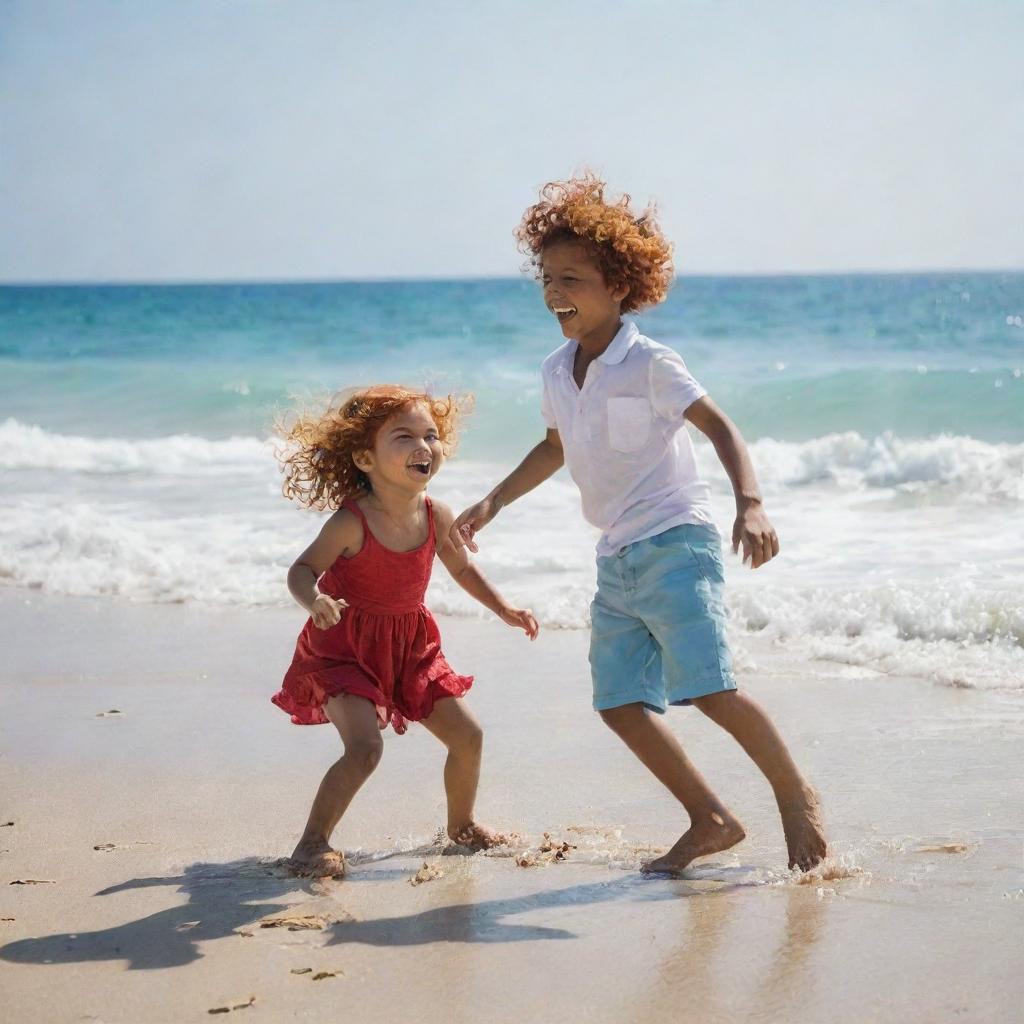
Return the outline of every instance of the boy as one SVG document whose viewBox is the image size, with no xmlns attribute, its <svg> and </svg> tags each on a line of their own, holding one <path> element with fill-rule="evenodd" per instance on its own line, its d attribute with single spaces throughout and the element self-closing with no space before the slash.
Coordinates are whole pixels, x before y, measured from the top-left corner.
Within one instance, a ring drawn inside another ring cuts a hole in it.
<svg viewBox="0 0 1024 1024">
<path fill-rule="evenodd" d="M 736 689 L 726 637 L 719 535 L 711 521 L 707 487 L 698 476 L 685 418 L 709 437 L 732 482 L 738 510 L 731 540 L 756 569 L 779 553 L 778 538 L 766 516 L 746 446 L 737 428 L 714 404 L 674 351 L 645 338 L 622 315 L 663 301 L 672 277 L 671 249 L 649 211 L 636 218 L 626 195 L 616 202 L 605 199 L 604 184 L 590 175 L 546 186 L 515 233 L 542 280 L 544 300 L 568 340 L 543 362 L 543 411 L 548 434 L 488 496 L 461 514 L 450 529 L 453 543 L 478 551 L 474 537 L 499 511 L 566 465 L 580 489 L 584 516 L 603 531 L 597 547 L 598 587 L 592 606 L 591 661 L 595 710 L 689 812 L 690 827 L 667 853 L 642 867 L 647 872 L 679 872 L 696 858 L 726 850 L 745 838 L 743 827 L 713 793 L 658 715 L 669 705 L 693 704 L 739 742 L 772 784 L 783 823 L 791 868 L 811 869 L 827 852 L 817 795 L 798 770 L 770 719 L 756 702 Z"/>
</svg>

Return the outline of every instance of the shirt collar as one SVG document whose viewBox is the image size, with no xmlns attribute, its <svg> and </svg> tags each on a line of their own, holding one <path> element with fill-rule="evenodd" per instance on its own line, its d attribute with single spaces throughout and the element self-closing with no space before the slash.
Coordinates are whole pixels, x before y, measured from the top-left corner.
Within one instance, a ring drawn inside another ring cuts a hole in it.
<svg viewBox="0 0 1024 1024">
<path fill-rule="evenodd" d="M 632 345 L 639 336 L 639 331 L 635 323 L 625 320 L 617 333 L 607 348 L 597 359 L 603 363 L 609 365 L 619 364 L 623 361 Z"/>
</svg>

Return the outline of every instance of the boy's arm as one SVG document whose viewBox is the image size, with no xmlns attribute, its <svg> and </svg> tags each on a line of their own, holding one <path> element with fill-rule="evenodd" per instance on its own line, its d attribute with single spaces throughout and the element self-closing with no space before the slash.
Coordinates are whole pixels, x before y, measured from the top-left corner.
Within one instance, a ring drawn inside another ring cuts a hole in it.
<svg viewBox="0 0 1024 1024">
<path fill-rule="evenodd" d="M 758 568 L 779 553 L 780 547 L 777 535 L 762 507 L 762 498 L 747 447 L 737 427 L 715 404 L 709 397 L 703 396 L 687 407 L 683 415 L 710 439 L 732 483 L 735 496 L 737 513 L 732 534 L 732 546 L 735 553 L 742 543 L 744 562 L 750 559 L 752 568 Z"/>
<path fill-rule="evenodd" d="M 288 588 L 297 603 L 310 613 L 316 626 L 327 629 L 338 622 L 345 603 L 320 593 L 317 584 L 318 579 L 340 556 L 351 550 L 357 549 L 362 539 L 362 528 L 357 518 L 346 510 L 338 510 L 327 520 L 316 539 L 301 553 L 289 569 L 287 579 Z"/>
<path fill-rule="evenodd" d="M 476 533 L 490 522 L 502 508 L 532 490 L 555 473 L 564 463 L 564 452 L 558 430 L 548 427 L 545 438 L 530 451 L 515 470 L 492 490 L 484 499 L 467 509 L 454 521 L 449 532 L 449 538 L 456 549 L 467 547 L 474 553 L 479 551 L 474 539 Z"/>
<path fill-rule="evenodd" d="M 536 638 L 539 628 L 531 610 L 517 609 L 509 605 L 471 561 L 464 546 L 453 543 L 450 534 L 454 517 L 450 508 L 434 500 L 433 505 L 436 524 L 436 535 L 438 539 L 437 556 L 455 581 L 469 594 L 509 625 L 523 629 L 531 640 Z"/>
</svg>

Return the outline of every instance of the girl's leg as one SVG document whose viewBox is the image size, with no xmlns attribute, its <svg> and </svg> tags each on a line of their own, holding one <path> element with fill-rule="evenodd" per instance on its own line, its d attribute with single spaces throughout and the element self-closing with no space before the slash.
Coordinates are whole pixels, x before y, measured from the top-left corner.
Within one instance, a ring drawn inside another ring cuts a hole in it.
<svg viewBox="0 0 1024 1024">
<path fill-rule="evenodd" d="M 343 756 L 331 766 L 324 776 L 314 800 L 304 832 L 292 856 L 292 867 L 299 873 L 320 876 L 337 876 L 344 873 L 344 856 L 329 845 L 330 836 L 355 795 L 377 766 L 384 750 L 375 705 L 365 698 L 348 695 L 339 695 L 328 700 L 324 707 L 325 714 L 339 732 L 344 748 Z"/>
<path fill-rule="evenodd" d="M 746 836 L 742 825 L 718 799 L 686 755 L 673 733 L 641 703 L 631 703 L 616 708 L 600 711 L 602 719 L 626 744 L 641 761 L 685 807 L 691 819 L 691 826 L 665 855 L 642 866 L 644 871 L 678 872 L 696 858 L 723 851 L 740 842 Z"/>
<path fill-rule="evenodd" d="M 828 854 L 818 795 L 799 771 L 777 730 L 762 707 L 747 694 L 737 691 L 726 691 L 695 699 L 694 704 L 706 715 L 732 735 L 761 770 L 773 788 L 782 819 L 789 855 L 789 866 L 807 870 L 821 861 Z"/>
<path fill-rule="evenodd" d="M 448 811 L 447 833 L 452 840 L 475 849 L 484 849 L 507 842 L 509 838 L 494 832 L 474 822 L 473 813 L 479 778 L 482 750 L 483 734 L 480 725 L 460 698 L 445 698 L 438 701 L 429 717 L 423 720 L 423 725 L 449 749 L 443 772 Z"/>
</svg>

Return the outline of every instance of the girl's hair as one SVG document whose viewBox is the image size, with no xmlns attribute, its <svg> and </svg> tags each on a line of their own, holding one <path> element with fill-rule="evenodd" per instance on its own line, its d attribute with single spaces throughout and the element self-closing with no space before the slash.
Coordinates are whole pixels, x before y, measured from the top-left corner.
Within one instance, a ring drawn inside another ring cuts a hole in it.
<svg viewBox="0 0 1024 1024">
<path fill-rule="evenodd" d="M 655 220 L 655 208 L 651 204 L 639 217 L 631 210 L 629 194 L 614 201 L 605 198 L 606 184 L 590 172 L 563 182 L 550 182 L 540 190 L 540 201 L 526 211 L 515 235 L 537 276 L 541 276 L 542 253 L 545 247 L 555 242 L 570 241 L 583 244 L 595 258 L 607 285 L 613 289 L 625 286 L 629 291 L 621 304 L 622 312 L 628 313 L 663 302 L 674 275 L 672 249 Z"/>
<path fill-rule="evenodd" d="M 372 487 L 366 474 L 356 466 L 353 457 L 356 453 L 372 449 L 379 429 L 390 417 L 412 406 L 423 404 L 433 416 L 446 457 L 456 446 L 456 428 L 460 413 L 465 412 L 471 400 L 468 396 L 436 398 L 425 392 L 394 385 L 380 385 L 346 393 L 332 400 L 324 412 L 299 414 L 292 423 L 278 423 L 277 431 L 286 443 L 277 454 L 284 477 L 282 489 L 285 496 L 308 508 L 337 510 L 347 498 L 369 493 Z"/>
</svg>

